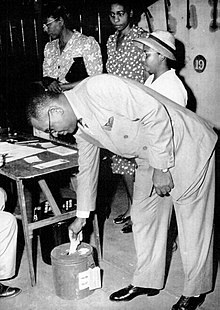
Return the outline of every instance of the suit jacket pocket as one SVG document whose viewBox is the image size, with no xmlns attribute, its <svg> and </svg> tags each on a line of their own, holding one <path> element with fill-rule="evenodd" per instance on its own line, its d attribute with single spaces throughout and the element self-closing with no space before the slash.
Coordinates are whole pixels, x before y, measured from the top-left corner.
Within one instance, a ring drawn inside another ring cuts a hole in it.
<svg viewBox="0 0 220 310">
<path fill-rule="evenodd" d="M 112 140 L 119 150 L 120 151 L 122 156 L 130 158 L 131 157 L 135 157 L 137 154 L 138 147 L 139 141 L 139 133 L 140 127 L 141 125 L 139 120 L 131 120 L 122 116 L 114 116 L 114 120 L 113 125 L 111 131 L 108 131 L 109 134 Z"/>
</svg>

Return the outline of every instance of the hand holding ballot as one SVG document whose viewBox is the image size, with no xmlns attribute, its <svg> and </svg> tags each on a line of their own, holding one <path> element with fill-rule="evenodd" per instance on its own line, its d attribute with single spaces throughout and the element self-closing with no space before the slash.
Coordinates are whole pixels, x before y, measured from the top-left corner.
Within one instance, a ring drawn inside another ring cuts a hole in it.
<svg viewBox="0 0 220 310">
<path fill-rule="evenodd" d="M 81 229 L 85 226 L 86 222 L 86 219 L 84 218 L 76 218 L 74 222 L 69 226 L 69 234 L 70 240 L 73 239 L 77 240 L 79 233 L 83 230 Z"/>
<path fill-rule="evenodd" d="M 73 234 L 71 230 L 69 230 L 70 247 L 69 251 L 69 255 L 70 255 L 76 252 L 78 245 L 81 243 L 82 239 L 82 231 L 78 234 L 76 239 L 73 238 Z"/>
</svg>

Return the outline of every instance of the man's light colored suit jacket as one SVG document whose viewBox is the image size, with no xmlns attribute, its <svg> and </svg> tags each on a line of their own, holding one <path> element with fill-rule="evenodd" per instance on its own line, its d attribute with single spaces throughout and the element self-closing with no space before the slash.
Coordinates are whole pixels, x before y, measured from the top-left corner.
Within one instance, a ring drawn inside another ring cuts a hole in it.
<svg viewBox="0 0 220 310">
<path fill-rule="evenodd" d="M 90 211 L 95 209 L 95 205 L 99 163 L 99 148 L 105 148 L 116 154 L 129 158 L 135 157 L 137 161 L 158 169 L 170 168 L 174 183 L 174 188 L 170 195 L 177 200 L 192 184 L 211 156 L 218 137 L 213 130 L 212 126 L 194 113 L 178 105 L 151 89 L 131 80 L 107 74 L 102 74 L 85 79 L 73 89 L 64 93 L 71 105 L 74 112 L 79 120 L 79 128 L 75 136 L 79 152 L 79 166 L 77 200 L 77 209 L 81 211 Z M 152 187 L 152 180 L 149 180 L 149 193 Z"/>
</svg>

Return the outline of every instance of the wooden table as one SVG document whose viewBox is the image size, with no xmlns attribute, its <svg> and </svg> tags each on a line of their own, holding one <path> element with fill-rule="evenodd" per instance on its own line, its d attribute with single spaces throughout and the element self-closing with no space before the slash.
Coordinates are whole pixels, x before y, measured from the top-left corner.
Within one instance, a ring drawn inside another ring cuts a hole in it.
<svg viewBox="0 0 220 310">
<path fill-rule="evenodd" d="M 34 268 L 32 252 L 32 242 L 33 230 L 39 228 L 65 220 L 69 219 L 76 216 L 76 211 L 71 211 L 64 213 L 61 212 L 51 192 L 47 183 L 47 177 L 58 172 L 71 172 L 70 180 L 73 188 L 75 188 L 75 177 L 78 171 L 78 156 L 77 154 L 66 156 L 60 156 L 47 151 L 46 151 L 37 155 L 43 162 L 54 160 L 60 158 L 64 158 L 68 160 L 68 162 L 63 164 L 43 169 L 38 169 L 33 167 L 34 164 L 30 164 L 22 159 L 10 162 L 0 169 L 0 174 L 16 182 L 17 191 L 22 223 L 23 227 L 25 243 L 27 254 L 31 284 L 32 286 L 36 285 L 36 278 Z M 49 218 L 40 220 L 35 222 L 30 222 L 27 215 L 28 209 L 25 199 L 25 195 L 24 191 L 25 183 L 33 179 L 38 184 L 49 203 L 55 216 Z M 94 217 L 94 221 L 93 223 L 95 240 L 98 256 L 100 259 L 100 247 L 98 226 L 97 221 L 97 217 Z"/>
</svg>

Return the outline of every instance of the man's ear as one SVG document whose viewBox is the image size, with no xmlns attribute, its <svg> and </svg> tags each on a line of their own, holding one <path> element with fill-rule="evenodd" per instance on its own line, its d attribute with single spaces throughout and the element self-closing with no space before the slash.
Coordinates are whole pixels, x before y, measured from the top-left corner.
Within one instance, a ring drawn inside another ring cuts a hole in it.
<svg viewBox="0 0 220 310">
<path fill-rule="evenodd" d="M 59 17 L 59 20 L 62 26 L 64 25 L 64 19 L 61 17 Z"/>
<path fill-rule="evenodd" d="M 165 61 L 166 59 L 166 57 L 164 55 L 160 54 L 159 55 L 159 56 L 161 60 L 161 61 Z"/>
<path fill-rule="evenodd" d="M 64 112 L 63 108 L 59 107 L 50 107 L 49 112 L 52 114 L 60 114 L 60 115 L 64 114 Z"/>
</svg>

